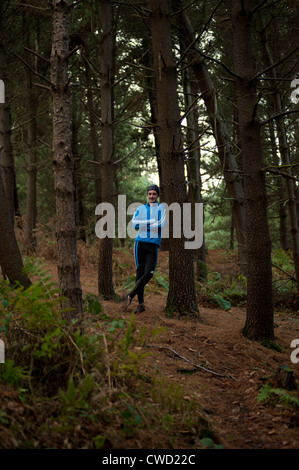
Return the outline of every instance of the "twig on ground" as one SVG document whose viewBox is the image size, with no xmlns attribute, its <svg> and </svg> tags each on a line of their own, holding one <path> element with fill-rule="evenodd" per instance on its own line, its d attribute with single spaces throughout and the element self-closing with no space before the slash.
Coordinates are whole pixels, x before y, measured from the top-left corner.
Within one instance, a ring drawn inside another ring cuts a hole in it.
<svg viewBox="0 0 299 470">
<path fill-rule="evenodd" d="M 107 342 L 105 334 L 103 332 L 103 338 L 105 349 L 105 351 L 107 359 L 107 368 L 108 382 L 108 386 L 109 398 L 111 401 L 111 373 L 110 369 L 109 354 Z"/>
<path fill-rule="evenodd" d="M 77 350 L 79 353 L 81 364 L 83 374 L 86 375 L 86 371 L 84 365 L 83 355 L 81 350 L 80 349 L 69 334 L 66 331 L 65 333 L 66 335 L 73 345 Z"/>
<path fill-rule="evenodd" d="M 176 351 L 169 347 L 156 345 L 145 344 L 146 347 L 151 347 L 155 348 L 168 350 L 170 351 L 181 359 L 187 362 L 195 367 L 195 368 L 200 369 L 217 376 L 219 377 L 223 377 L 232 378 L 233 380 L 237 380 L 237 379 L 230 375 L 221 374 L 205 367 L 199 364 L 196 364 L 183 356 L 182 356 L 176 352 Z"/>
<path fill-rule="evenodd" d="M 291 274 L 278 265 L 276 263 L 272 262 L 272 265 L 281 271 L 285 274 L 294 282 L 296 282 L 296 278 Z"/>
</svg>

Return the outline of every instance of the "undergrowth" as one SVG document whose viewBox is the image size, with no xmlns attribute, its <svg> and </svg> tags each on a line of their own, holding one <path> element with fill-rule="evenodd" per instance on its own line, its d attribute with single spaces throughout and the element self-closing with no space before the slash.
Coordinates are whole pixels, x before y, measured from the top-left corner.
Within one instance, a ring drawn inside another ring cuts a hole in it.
<svg viewBox="0 0 299 470">
<path fill-rule="evenodd" d="M 229 311 L 232 306 L 240 307 L 246 305 L 247 301 L 247 279 L 244 274 L 234 275 L 227 275 L 223 276 L 219 273 L 210 269 L 209 266 L 203 263 L 207 275 L 205 280 L 197 283 L 199 294 L 203 301 L 220 308 L 225 311 Z M 272 281 L 273 293 L 273 297 L 276 303 L 280 301 L 287 304 L 296 292 L 296 282 L 294 264 L 291 253 L 278 248 L 278 250 L 272 252 L 272 267 L 273 277 Z"/>
<path fill-rule="evenodd" d="M 184 399 L 184 393 L 180 386 L 166 380 L 157 370 L 155 374 L 146 372 L 145 361 L 148 355 L 143 346 L 148 333 L 144 328 L 137 332 L 134 316 L 129 320 L 111 318 L 104 314 L 99 300 L 94 296 L 86 296 L 84 300 L 85 317 L 67 322 L 64 318 L 59 291 L 40 263 L 27 262 L 26 271 L 34 281 L 26 291 L 19 285 L 12 287 L 6 280 L 0 280 L 0 323 L 1 335 L 5 343 L 5 363 L 0 365 L 0 387 L 10 390 L 8 401 L 15 403 L 15 408 L 23 410 L 16 414 L 7 413 L 4 401 L 0 415 L 0 447 L 5 448 L 135 448 L 147 442 L 148 448 L 188 448 L 194 445 L 201 446 L 201 439 L 206 437 L 198 425 L 202 412 L 196 403 Z"/>
<path fill-rule="evenodd" d="M 288 391 L 282 388 L 273 387 L 269 384 L 265 384 L 259 389 L 259 394 L 257 399 L 258 403 L 265 402 L 275 404 L 279 402 L 289 407 L 298 409 L 299 405 L 299 399 L 293 395 Z"/>
<path fill-rule="evenodd" d="M 212 271 L 207 268 L 207 280 L 204 282 L 198 282 L 198 289 L 200 293 L 200 297 L 205 301 L 220 308 L 225 311 L 229 311 L 232 306 L 244 306 L 247 301 L 247 278 L 243 275 L 239 275 L 235 277 L 227 275 L 222 277 L 218 272 Z"/>
</svg>

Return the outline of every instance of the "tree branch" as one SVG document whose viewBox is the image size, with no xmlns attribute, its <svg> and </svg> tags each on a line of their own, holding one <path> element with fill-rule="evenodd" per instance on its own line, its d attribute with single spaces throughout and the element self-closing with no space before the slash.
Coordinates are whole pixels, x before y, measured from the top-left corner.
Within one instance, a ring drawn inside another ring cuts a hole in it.
<svg viewBox="0 0 299 470">
<path fill-rule="evenodd" d="M 229 375 L 221 374 L 216 372 L 201 365 L 195 363 L 182 356 L 176 352 L 176 351 L 169 347 L 164 346 L 160 346 L 156 345 L 145 344 L 146 347 L 151 347 L 161 349 L 165 349 L 170 351 L 181 359 L 187 362 L 195 367 L 195 368 L 200 369 L 217 376 L 222 377 L 226 377 L 233 378 L 235 381 L 236 379 L 235 378 Z"/>
<path fill-rule="evenodd" d="M 262 94 L 260 93 L 258 93 L 257 99 L 255 104 L 254 107 L 252 116 L 251 121 L 253 122 L 255 119 L 257 111 L 257 108 L 260 100 L 262 96 Z"/>
<path fill-rule="evenodd" d="M 230 70 L 228 66 L 222 62 L 216 59 L 205 54 L 199 49 L 197 49 L 198 53 L 203 57 L 206 59 L 210 60 L 220 65 L 230 74 L 241 81 L 242 77 L 234 72 L 235 71 Z"/>
<path fill-rule="evenodd" d="M 197 95 L 190 105 L 183 115 L 181 116 L 179 122 L 181 123 L 187 116 L 192 110 L 194 106 L 199 99 L 201 99 L 202 94 L 198 96 Z"/>
<path fill-rule="evenodd" d="M 285 115 L 286 115 L 298 112 L 299 110 L 298 108 L 294 108 L 296 109 L 286 111 L 279 113 L 277 113 L 271 116 L 267 119 L 265 121 L 261 122 L 261 125 L 264 125 L 271 121 L 271 120 L 276 119 Z"/>
<path fill-rule="evenodd" d="M 120 163 L 130 156 L 142 146 L 142 144 L 141 144 L 138 146 L 130 152 L 120 159 L 116 161 L 113 162 L 114 166 L 115 165 Z"/>
<path fill-rule="evenodd" d="M 15 54 L 16 57 L 28 68 L 29 68 L 32 73 L 48 83 L 50 86 L 51 87 L 47 87 L 40 85 L 44 88 L 48 88 L 53 87 L 53 84 L 48 79 L 37 72 L 26 62 L 17 54 Z"/>
<path fill-rule="evenodd" d="M 44 85 L 39 83 L 33 83 L 33 85 L 47 90 L 47 91 L 51 91 L 51 87 L 49 86 Z"/>
<path fill-rule="evenodd" d="M 71 55 L 72 55 L 78 50 L 82 48 L 82 45 L 78 45 L 70 51 L 69 52 L 69 53 L 64 56 L 64 60 L 68 60 Z"/>
<path fill-rule="evenodd" d="M 293 175 L 289 173 L 283 172 L 276 168 L 265 168 L 264 171 L 275 174 L 281 175 L 283 177 L 291 179 L 298 182 L 299 180 L 299 179 L 294 176 Z"/>
<path fill-rule="evenodd" d="M 296 278 L 292 275 L 286 271 L 278 265 L 273 262 L 272 261 L 272 265 L 281 271 L 289 277 L 292 281 L 296 282 Z"/>
<path fill-rule="evenodd" d="M 299 48 L 299 46 L 296 46 L 291 52 L 282 58 L 277 61 L 276 63 L 272 64 L 266 68 L 262 71 L 256 74 L 252 79 L 252 81 L 257 79 L 258 78 L 262 75 L 278 65 L 283 62 L 296 52 Z"/>
<path fill-rule="evenodd" d="M 195 36 L 193 41 L 188 45 L 182 55 L 178 61 L 176 65 L 176 68 L 182 62 L 190 49 L 197 43 L 198 43 L 200 36 L 203 34 L 214 15 L 216 11 L 222 2 L 222 0 L 219 0 L 218 4 L 215 7 L 211 13 L 207 21 L 203 27 L 198 35 Z M 180 13 L 186 8 L 184 8 L 179 12 Z M 175 11 L 175 15 L 179 14 L 176 12 Z"/>
<path fill-rule="evenodd" d="M 263 6 L 263 4 L 267 3 L 268 0 L 261 0 L 261 2 L 255 6 L 251 12 L 251 16 L 252 15 L 257 11 Z"/>
<path fill-rule="evenodd" d="M 25 46 L 23 46 L 23 49 L 29 52 L 39 58 L 50 64 L 50 60 L 44 57 L 36 52 Z"/>
</svg>

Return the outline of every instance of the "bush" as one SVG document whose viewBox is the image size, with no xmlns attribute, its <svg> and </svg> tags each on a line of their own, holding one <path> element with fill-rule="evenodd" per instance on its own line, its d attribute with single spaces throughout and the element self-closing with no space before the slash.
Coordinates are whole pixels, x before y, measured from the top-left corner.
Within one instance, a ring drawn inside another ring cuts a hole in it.
<svg viewBox="0 0 299 470">
<path fill-rule="evenodd" d="M 197 423 L 200 415 L 192 401 L 185 400 L 182 388 L 160 376 L 158 371 L 150 376 L 145 373 L 144 363 L 149 353 L 143 350 L 146 333 L 145 327 L 137 331 L 134 314 L 129 321 L 111 317 L 103 313 L 99 300 L 94 296 L 86 296 L 84 300 L 85 313 L 84 320 L 67 322 L 60 307 L 59 291 L 40 265 L 31 263 L 25 266 L 35 280 L 26 291 L 19 285 L 11 287 L 6 281 L 0 281 L 0 325 L 7 344 L 6 362 L 1 369 L 0 381 L 4 384 L 17 389 L 20 400 L 26 403 L 24 414 L 6 420 L 4 404 L 1 424 L 10 427 L 13 436 L 11 447 L 22 447 L 123 448 L 136 442 L 150 442 L 153 448 L 165 447 L 192 446 L 189 442 L 201 438 L 197 434 Z M 26 439 L 23 430 L 26 418 Z"/>
<path fill-rule="evenodd" d="M 0 328 L 5 333 L 7 343 L 6 356 L 9 361 L 8 364 L 15 364 L 15 374 L 19 377 L 18 368 L 28 371 L 28 374 L 23 374 L 23 381 L 22 386 L 30 387 L 31 391 L 45 394 L 49 396 L 54 395 L 59 388 L 67 385 L 69 376 L 76 373 L 81 366 L 81 353 L 76 343 L 84 344 L 85 352 L 93 347 L 96 337 L 90 338 L 81 335 L 81 326 L 79 321 L 75 319 L 71 322 L 67 322 L 64 318 L 64 312 L 61 308 L 61 301 L 65 300 L 59 295 L 59 289 L 43 269 L 40 263 L 26 263 L 25 269 L 30 278 L 38 278 L 26 290 L 20 285 L 12 286 L 5 280 L 0 280 Z M 100 356 L 101 350 L 96 352 Z"/>
<path fill-rule="evenodd" d="M 299 404 L 299 399 L 293 396 L 287 391 L 281 388 L 274 388 L 267 384 L 266 384 L 261 387 L 257 400 L 259 404 L 264 401 L 272 402 L 276 403 L 278 401 L 288 406 L 298 408 Z"/>
<path fill-rule="evenodd" d="M 218 306 L 225 311 L 229 311 L 232 306 L 241 306 L 246 304 L 247 298 L 247 279 L 243 274 L 236 277 L 227 276 L 223 277 L 217 272 L 208 271 L 207 281 L 199 284 L 200 294 L 208 302 Z"/>
</svg>

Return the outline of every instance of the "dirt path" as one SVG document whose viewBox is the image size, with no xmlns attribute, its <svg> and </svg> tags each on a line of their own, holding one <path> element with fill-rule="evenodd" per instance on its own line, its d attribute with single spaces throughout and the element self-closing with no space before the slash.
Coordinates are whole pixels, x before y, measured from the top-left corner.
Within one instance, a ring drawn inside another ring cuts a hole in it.
<svg viewBox="0 0 299 470">
<path fill-rule="evenodd" d="M 233 308 L 228 312 L 215 308 L 207 308 L 200 305 L 201 323 L 196 323 L 166 318 L 163 311 L 166 301 L 166 293 L 161 292 L 157 293 L 148 287 L 146 299 L 146 312 L 136 318 L 137 330 L 146 327 L 149 358 L 145 365 L 149 372 L 158 369 L 170 380 L 181 384 L 185 391 L 185 396 L 197 400 L 199 408 L 203 409 L 215 433 L 218 442 L 228 449 L 294 449 L 299 447 L 299 417 L 294 410 L 281 403 L 272 406 L 265 402 L 257 403 L 258 391 L 262 385 L 271 381 L 280 364 L 285 364 L 291 367 L 298 380 L 299 364 L 292 364 L 290 358 L 291 350 L 290 345 L 292 340 L 299 337 L 299 315 L 275 312 L 275 342 L 282 348 L 282 352 L 266 348 L 258 343 L 249 341 L 241 335 L 240 331 L 244 324 L 246 312 L 244 308 Z M 115 254 L 115 286 L 119 295 L 123 278 L 134 273 L 131 254 L 118 251 Z M 91 268 L 90 263 L 87 259 L 81 266 L 81 280 L 84 293 L 97 294 L 96 283 L 96 267 Z M 118 318 L 122 315 L 129 320 L 135 305 L 133 301 L 131 310 L 121 315 L 119 303 L 101 301 L 104 312 L 110 316 Z M 179 355 L 196 364 L 202 365 L 225 377 L 221 377 L 200 369 L 185 361 Z M 160 253 L 158 268 L 162 271 L 167 267 L 167 253 Z M 216 259 L 214 266 L 219 271 L 229 269 Z M 56 268 L 53 263 L 47 262 L 47 268 L 56 278 Z M 163 332 L 156 337 L 151 337 L 151 331 L 163 326 Z"/>
</svg>

